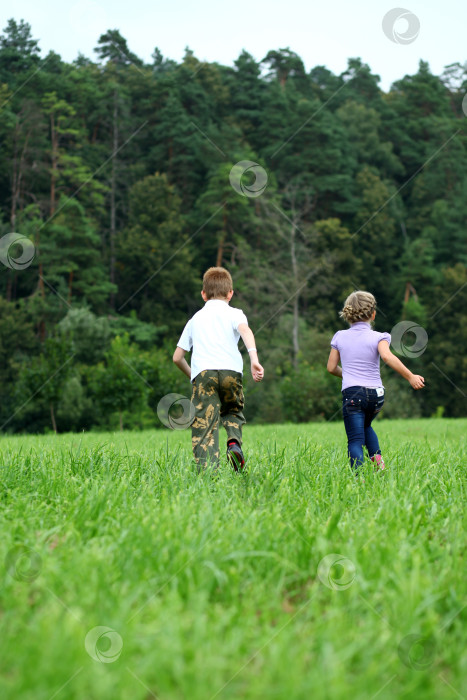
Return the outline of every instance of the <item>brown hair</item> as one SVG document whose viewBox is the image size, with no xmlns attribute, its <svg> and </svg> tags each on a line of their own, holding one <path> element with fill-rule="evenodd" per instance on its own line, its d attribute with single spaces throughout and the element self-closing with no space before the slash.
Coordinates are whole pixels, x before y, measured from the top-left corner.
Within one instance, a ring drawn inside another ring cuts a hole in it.
<svg viewBox="0 0 467 700">
<path fill-rule="evenodd" d="M 210 267 L 205 273 L 203 277 L 203 288 L 208 300 L 213 299 L 225 299 L 229 293 L 229 292 L 233 290 L 233 284 L 231 275 L 227 270 L 221 267 Z"/>
<path fill-rule="evenodd" d="M 371 293 L 359 290 L 350 294 L 345 301 L 344 308 L 339 312 L 340 317 L 345 319 L 350 324 L 360 321 L 368 321 L 376 307 L 376 299 Z"/>
</svg>

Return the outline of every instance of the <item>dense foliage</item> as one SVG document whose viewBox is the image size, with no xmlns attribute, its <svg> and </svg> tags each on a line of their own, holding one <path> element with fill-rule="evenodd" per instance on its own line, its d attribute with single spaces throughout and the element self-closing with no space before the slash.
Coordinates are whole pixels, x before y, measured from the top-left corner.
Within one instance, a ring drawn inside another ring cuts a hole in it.
<svg viewBox="0 0 467 700">
<path fill-rule="evenodd" d="M 22 246 L 13 244 L 0 267 L 0 367 L 3 400 L 0 406 L 1 431 L 79 430 L 94 427 L 148 427 L 158 422 L 154 412 L 161 396 L 169 392 L 189 393 L 189 384 L 171 365 L 170 356 L 186 320 L 200 305 L 200 279 L 207 266 L 223 263 L 232 273 L 235 285 L 234 304 L 244 309 L 256 334 L 267 377 L 260 387 L 248 386 L 248 418 L 263 421 L 329 419 L 337 414 L 339 385 L 324 369 L 332 333 L 342 326 L 336 314 L 348 292 L 359 287 L 375 293 L 380 309 L 375 328 L 387 331 L 404 318 L 421 325 L 429 333 L 426 351 L 405 363 L 427 378 L 427 389 L 415 396 L 408 385 L 384 372 L 390 398 L 386 415 L 465 415 L 467 386 L 467 235 L 467 160 L 466 119 L 467 67 L 456 63 L 436 77 L 422 61 L 416 75 L 402 77 L 386 94 L 379 88 L 379 78 L 358 58 L 348 60 L 348 70 L 337 76 L 321 65 L 307 73 L 300 58 L 288 49 L 270 51 L 260 64 L 244 51 L 232 67 L 199 62 L 188 48 L 181 64 L 165 59 L 157 48 L 149 65 L 133 54 L 117 29 L 100 36 L 94 61 L 81 55 L 71 65 L 52 52 L 42 59 L 28 24 L 11 19 L 0 38 L 0 234 L 18 233 L 34 241 L 35 259 L 22 269 L 8 261 L 20 259 Z M 241 196 L 228 180 L 234 164 L 252 160 L 267 171 L 267 187 L 259 197 Z"/>
</svg>

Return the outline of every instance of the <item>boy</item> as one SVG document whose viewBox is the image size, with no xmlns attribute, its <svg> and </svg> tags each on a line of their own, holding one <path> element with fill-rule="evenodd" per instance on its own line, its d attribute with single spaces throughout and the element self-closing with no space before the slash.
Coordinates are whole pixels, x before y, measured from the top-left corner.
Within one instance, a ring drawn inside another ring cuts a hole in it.
<svg viewBox="0 0 467 700">
<path fill-rule="evenodd" d="M 219 419 L 227 431 L 227 456 L 235 470 L 242 469 L 245 462 L 242 450 L 242 427 L 245 422 L 243 413 L 244 401 L 242 381 L 243 361 L 237 346 L 240 336 L 249 352 L 252 377 L 257 383 L 263 379 L 264 371 L 258 360 L 254 336 L 248 325 L 247 318 L 241 310 L 230 307 L 229 303 L 233 295 L 233 285 L 230 273 L 222 267 L 212 267 L 207 270 L 203 278 L 203 287 L 201 295 L 206 305 L 192 317 L 185 326 L 173 356 L 174 364 L 192 380 L 192 402 L 195 408 L 195 416 L 192 425 L 192 443 L 194 456 L 199 470 L 210 461 L 216 468 L 219 462 Z M 183 356 L 193 348 L 191 369 Z"/>
</svg>

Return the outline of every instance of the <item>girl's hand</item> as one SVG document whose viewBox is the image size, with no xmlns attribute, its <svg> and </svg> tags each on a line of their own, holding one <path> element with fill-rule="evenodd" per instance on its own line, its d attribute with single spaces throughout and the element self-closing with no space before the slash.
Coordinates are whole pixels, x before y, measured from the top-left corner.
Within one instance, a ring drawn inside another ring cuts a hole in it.
<svg viewBox="0 0 467 700">
<path fill-rule="evenodd" d="M 259 382 L 263 379 L 264 375 L 264 369 L 261 364 L 257 361 L 251 361 L 251 373 L 253 378 L 255 382 Z"/>
<path fill-rule="evenodd" d="M 414 390 L 418 390 L 424 388 L 424 383 L 425 381 L 423 376 L 417 375 L 412 374 L 410 378 L 409 377 L 409 382 L 412 387 Z"/>
</svg>

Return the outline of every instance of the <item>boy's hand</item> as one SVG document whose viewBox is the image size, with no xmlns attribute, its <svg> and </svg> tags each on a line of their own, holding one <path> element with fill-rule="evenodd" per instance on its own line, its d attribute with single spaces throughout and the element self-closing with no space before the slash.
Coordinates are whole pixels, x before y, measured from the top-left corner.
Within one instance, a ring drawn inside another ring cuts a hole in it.
<svg viewBox="0 0 467 700">
<path fill-rule="evenodd" d="M 410 384 L 414 390 L 418 390 L 422 388 L 424 388 L 424 382 L 425 382 L 424 378 L 420 375 L 416 375 L 412 374 L 412 375 L 409 379 Z"/>
<path fill-rule="evenodd" d="M 252 360 L 251 363 L 251 373 L 253 378 L 255 382 L 259 382 L 263 379 L 264 375 L 264 369 L 260 363 L 256 360 Z"/>
</svg>

